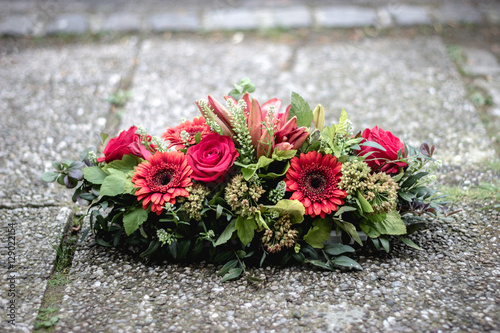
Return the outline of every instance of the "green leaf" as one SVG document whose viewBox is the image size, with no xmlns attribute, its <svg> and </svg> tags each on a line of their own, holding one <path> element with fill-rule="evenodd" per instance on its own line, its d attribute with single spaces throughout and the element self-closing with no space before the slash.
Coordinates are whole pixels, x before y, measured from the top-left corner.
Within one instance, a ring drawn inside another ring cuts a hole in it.
<svg viewBox="0 0 500 333">
<path fill-rule="evenodd" d="M 136 207 L 132 210 L 124 214 L 123 218 L 123 222 L 126 234 L 129 235 L 136 231 L 139 227 L 141 225 L 147 220 L 148 214 L 148 210 L 144 210 L 141 205 L 140 207 Z"/>
<path fill-rule="evenodd" d="M 195 143 L 198 144 L 200 143 L 201 139 L 201 132 L 197 132 L 195 136 Z"/>
<path fill-rule="evenodd" d="M 297 200 L 282 199 L 274 206 L 270 208 L 279 212 L 279 213 L 286 212 L 290 215 L 291 224 L 300 223 L 304 220 L 305 208 L 301 202 Z"/>
<path fill-rule="evenodd" d="M 221 276 L 226 274 L 230 271 L 229 270 L 236 267 L 238 263 L 238 260 L 236 259 L 229 261 L 223 266 L 219 272 L 217 272 L 217 276 Z"/>
<path fill-rule="evenodd" d="M 266 156 L 261 156 L 257 162 L 257 163 L 252 164 L 245 166 L 247 167 L 242 167 L 241 171 L 243 175 L 244 179 L 248 181 L 255 173 L 258 169 L 266 167 L 274 161 L 273 159 L 265 157 Z"/>
<path fill-rule="evenodd" d="M 418 250 L 422 250 L 422 248 L 420 247 L 411 240 L 407 238 L 402 237 L 400 238 L 402 242 L 409 246 Z"/>
<path fill-rule="evenodd" d="M 126 175 L 122 172 L 118 170 L 114 169 L 109 169 L 110 175 L 105 178 L 101 186 L 100 193 L 101 196 L 116 196 L 124 193 L 124 189 L 125 183 L 127 179 Z"/>
<path fill-rule="evenodd" d="M 378 143 L 373 141 L 366 141 L 358 145 L 363 146 L 367 146 L 378 149 L 382 151 L 386 151 L 386 149 Z M 363 155 L 366 156 L 368 155 Z"/>
<path fill-rule="evenodd" d="M 59 175 L 58 173 L 52 172 L 44 172 L 42 175 L 41 179 L 45 182 L 52 182 L 56 181 L 56 180 Z"/>
<path fill-rule="evenodd" d="M 83 169 L 83 174 L 85 179 L 90 182 L 94 184 L 102 184 L 104 180 L 108 175 L 108 173 L 104 172 L 100 167 L 94 166 L 92 167 L 88 167 Z"/>
<path fill-rule="evenodd" d="M 384 237 L 380 237 L 379 239 L 382 246 L 387 253 L 389 253 L 390 249 L 390 245 L 388 239 Z"/>
<path fill-rule="evenodd" d="M 152 240 L 149 244 L 148 248 L 143 252 L 140 255 L 140 257 L 145 257 L 152 254 L 153 253 L 160 247 L 161 243 L 160 241 L 156 240 Z"/>
<path fill-rule="evenodd" d="M 385 220 L 376 224 L 377 229 L 379 230 L 381 234 L 392 235 L 405 235 L 407 232 L 405 224 L 400 215 L 397 211 L 392 211 L 387 214 Z"/>
<path fill-rule="evenodd" d="M 241 268 L 231 268 L 227 274 L 222 277 L 221 282 L 225 282 L 229 280 L 238 278 L 243 272 L 243 269 Z"/>
<path fill-rule="evenodd" d="M 304 261 L 304 263 L 308 263 L 324 269 L 332 271 L 334 270 L 329 263 L 324 262 L 324 261 L 313 259 L 308 259 Z"/>
<path fill-rule="evenodd" d="M 278 161 L 287 160 L 292 158 L 296 155 L 297 151 L 298 150 L 285 150 L 275 149 L 272 155 L 272 159 Z"/>
<path fill-rule="evenodd" d="M 336 220 L 337 225 L 338 225 L 354 239 L 358 244 L 363 245 L 355 226 L 351 223 L 343 221 L 337 222 Z"/>
<path fill-rule="evenodd" d="M 221 205 L 217 205 L 216 210 L 216 219 L 219 219 L 223 212 L 223 207 Z"/>
<path fill-rule="evenodd" d="M 340 256 L 332 260 L 332 261 L 335 265 L 352 268 L 360 270 L 363 270 L 362 266 L 354 260 L 346 256 Z"/>
<path fill-rule="evenodd" d="M 110 169 L 113 169 L 118 170 L 125 174 L 126 174 L 130 171 L 134 170 L 135 166 L 136 166 L 143 160 L 139 158 L 132 155 L 124 155 L 121 160 L 117 160 L 113 161 L 106 165 L 101 169 L 105 171 L 106 172 L 110 172 Z"/>
<path fill-rule="evenodd" d="M 350 246 L 338 243 L 334 243 L 326 246 L 324 250 L 327 253 L 334 256 L 337 256 L 344 253 L 349 252 L 355 252 L 355 249 Z"/>
<path fill-rule="evenodd" d="M 310 245 L 315 248 L 323 248 L 323 242 L 329 239 L 332 227 L 331 221 L 324 219 L 319 219 L 314 221 L 312 226 L 304 237 L 304 241 L 305 241 Z"/>
<path fill-rule="evenodd" d="M 257 225 L 253 217 L 247 217 L 239 216 L 237 217 L 235 226 L 237 231 L 237 234 L 240 240 L 244 246 L 251 242 L 254 236 L 254 230 L 258 229 L 257 228 Z"/>
<path fill-rule="evenodd" d="M 297 118 L 297 127 L 310 127 L 313 119 L 313 113 L 310 108 L 309 104 L 298 94 L 292 91 L 291 103 L 290 114 L 290 119 L 296 116 Z"/>
<path fill-rule="evenodd" d="M 369 237 L 373 239 L 379 237 L 381 234 L 381 232 L 376 228 L 374 223 L 367 219 L 365 219 L 359 222 L 360 229 Z"/>
<path fill-rule="evenodd" d="M 364 213 L 370 213 L 374 212 L 373 208 L 372 207 L 368 201 L 364 198 L 360 191 L 357 191 L 357 198 L 359 202 Z"/>
<path fill-rule="evenodd" d="M 96 243 L 99 245 L 107 247 L 112 247 L 112 245 L 100 238 L 96 238 Z"/>
<path fill-rule="evenodd" d="M 345 205 L 343 206 L 341 206 L 335 214 L 334 216 L 340 216 L 345 212 L 351 211 L 355 211 L 358 210 L 354 207 Z"/>
<path fill-rule="evenodd" d="M 415 194 L 401 191 L 397 194 L 404 200 L 410 202 L 415 198 Z"/>
<path fill-rule="evenodd" d="M 429 174 L 429 172 L 421 172 L 407 178 L 403 183 L 401 186 L 401 188 L 405 188 L 413 186 L 419 179 Z"/>
<path fill-rule="evenodd" d="M 218 246 L 224 244 L 230 239 L 231 239 L 233 233 L 236 229 L 235 225 L 236 223 L 235 219 L 234 221 L 233 219 L 226 227 L 215 243 L 214 246 Z"/>
<path fill-rule="evenodd" d="M 348 118 L 347 112 L 343 109 L 342 108 L 339 121 L 336 127 L 336 133 L 343 135 L 345 135 L 349 134 L 349 130 L 350 124 Z"/>
<path fill-rule="evenodd" d="M 130 194 L 135 194 L 135 193 L 137 189 L 138 188 L 134 187 L 134 183 L 131 182 L 131 178 L 127 178 L 124 184 L 123 193 Z"/>
</svg>

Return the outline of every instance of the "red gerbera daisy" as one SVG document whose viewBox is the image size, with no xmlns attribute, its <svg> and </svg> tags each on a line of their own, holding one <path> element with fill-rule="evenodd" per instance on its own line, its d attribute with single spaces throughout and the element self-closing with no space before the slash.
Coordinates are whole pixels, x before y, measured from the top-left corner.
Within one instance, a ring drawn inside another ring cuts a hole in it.
<svg viewBox="0 0 500 333">
<path fill-rule="evenodd" d="M 202 117 L 195 117 L 192 122 L 188 120 L 173 128 L 168 128 L 164 134 L 163 132 L 162 138 L 170 142 L 168 148 L 174 147 L 178 150 L 186 147 L 186 141 L 191 145 L 195 145 L 195 137 L 197 133 L 201 133 L 201 138 L 211 133 L 210 127 L 206 123 L 205 119 Z M 187 132 L 187 138 L 183 138 L 181 134 L 183 131 Z"/>
<path fill-rule="evenodd" d="M 179 196 L 188 198 L 189 194 L 185 188 L 192 185 L 190 176 L 192 171 L 188 164 L 184 154 L 176 151 L 170 152 L 158 152 L 150 156 L 149 161 L 142 162 L 136 168 L 136 173 L 131 180 L 138 189 L 135 193 L 139 200 L 143 200 L 143 208 L 146 209 L 152 202 L 151 210 L 159 215 L 161 214 L 164 204 L 167 203 L 175 204 L 175 198 Z"/>
<path fill-rule="evenodd" d="M 338 206 L 344 204 L 343 198 L 348 195 L 345 191 L 338 189 L 337 185 L 340 180 L 342 164 L 332 155 L 323 155 L 315 151 L 305 154 L 301 153 L 300 158 L 294 157 L 291 161 L 291 165 L 287 172 L 285 180 L 287 191 L 294 191 L 290 199 L 295 200 L 299 200 L 304 206 L 307 214 L 313 217 L 318 215 L 323 218 L 328 214 L 338 209 Z"/>
</svg>

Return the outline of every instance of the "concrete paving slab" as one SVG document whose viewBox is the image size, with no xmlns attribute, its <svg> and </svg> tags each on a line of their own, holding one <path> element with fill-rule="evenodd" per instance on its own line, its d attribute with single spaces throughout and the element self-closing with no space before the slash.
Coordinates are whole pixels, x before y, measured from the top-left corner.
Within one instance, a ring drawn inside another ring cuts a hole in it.
<svg viewBox="0 0 500 333">
<path fill-rule="evenodd" d="M 90 239 L 77 250 L 71 273 L 73 283 L 67 286 L 56 332 L 117 331 L 129 332 L 186 331 L 277 331 L 298 332 L 306 330 L 339 332 L 348 331 L 372 332 L 387 331 L 434 331 L 492 330 L 500 328 L 495 320 L 500 312 L 497 301 L 498 279 L 498 212 L 490 210 L 480 211 L 473 207 L 466 207 L 450 225 L 438 223 L 412 239 L 425 249 L 419 253 L 396 245 L 390 255 L 384 256 L 368 254 L 359 258 L 365 270 L 361 272 L 324 272 L 305 267 L 249 269 L 249 274 L 262 278 L 262 284 L 255 284 L 246 278 L 223 285 L 215 274 L 217 268 L 209 265 L 162 265 L 146 266 L 122 253 L 95 246 Z M 450 167 L 469 166 L 493 155 L 474 109 L 466 100 L 466 91 L 440 40 L 435 38 L 413 39 L 373 39 L 356 44 L 337 42 L 326 45 L 301 45 L 293 52 L 291 45 L 250 40 L 235 45 L 226 40 L 180 39 L 169 40 L 149 39 L 143 42 L 133 89 L 134 99 L 127 105 L 121 127 L 142 123 L 155 135 L 160 135 L 166 127 L 177 125 L 181 117 L 190 118 L 198 114 L 193 100 L 212 94 L 222 99 L 232 83 L 248 75 L 258 87 L 254 96 L 262 102 L 273 97 L 282 97 L 287 104 L 292 89 L 300 93 L 313 104 L 320 102 L 325 106 L 329 122 L 336 120 L 342 107 L 346 109 L 357 129 L 379 125 L 412 142 L 429 140 L 438 145 L 439 156 Z"/>
<path fill-rule="evenodd" d="M 496 75 L 500 76 L 500 65 L 494 54 L 487 50 L 476 48 L 464 48 L 463 51 L 466 58 L 466 62 L 463 67 L 463 69 L 467 75 L 472 75 L 491 76 Z"/>
<path fill-rule="evenodd" d="M 69 191 L 64 191 L 54 184 L 47 184 L 41 181 L 41 172 L 52 169 L 51 162 L 65 158 L 78 159 L 80 151 L 89 147 L 98 145 L 100 141 L 99 134 L 105 127 L 110 106 L 105 100 L 114 92 L 121 77 L 127 74 L 133 64 L 136 45 L 125 39 L 122 44 L 102 45 L 69 45 L 62 47 L 42 47 L 6 54 L 0 56 L 0 132 L 2 147 L 0 151 L 0 204 L 3 208 L 19 205 L 33 205 L 56 204 L 67 201 L 70 196 Z"/>
<path fill-rule="evenodd" d="M 0 209 L 0 263 L 1 291 L 0 295 L 1 321 L 0 331 L 31 332 L 46 288 L 47 280 L 52 272 L 56 253 L 54 247 L 58 246 L 64 228 L 73 215 L 73 211 L 66 207 L 47 207 L 36 209 L 32 208 Z"/>
</svg>

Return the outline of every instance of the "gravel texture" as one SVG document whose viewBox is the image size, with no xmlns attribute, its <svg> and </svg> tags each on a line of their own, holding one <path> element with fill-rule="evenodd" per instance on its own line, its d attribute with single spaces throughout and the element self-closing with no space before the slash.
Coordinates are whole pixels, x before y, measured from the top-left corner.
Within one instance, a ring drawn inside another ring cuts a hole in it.
<svg viewBox="0 0 500 333">
<path fill-rule="evenodd" d="M 113 45 L 69 45 L 65 47 L 36 48 L 4 55 L 0 55 L 0 111 L 0 139 L 2 146 L 0 153 L 0 207 L 13 207 L 17 205 L 33 205 L 56 204 L 67 200 L 70 191 L 61 191 L 60 186 L 44 183 L 41 179 L 41 173 L 53 169 L 51 162 L 55 160 L 70 159 L 78 159 L 80 151 L 100 143 L 99 133 L 103 131 L 110 106 L 105 100 L 114 92 L 120 80 L 133 65 L 134 47 L 132 42 L 126 40 L 122 43 Z"/>
<path fill-rule="evenodd" d="M 361 272 L 325 272 L 304 266 L 281 268 L 270 267 L 249 269 L 246 277 L 234 282 L 220 283 L 213 265 L 163 265 L 147 266 L 123 254 L 87 243 L 79 249 L 72 269 L 73 283 L 67 286 L 56 332 L 69 332 L 107 331 L 124 332 L 191 331 L 298 332 L 309 330 L 320 332 L 370 332 L 393 331 L 400 332 L 431 331 L 436 332 L 491 331 L 499 330 L 498 321 L 500 313 L 498 289 L 500 273 L 498 268 L 499 218 L 498 211 L 484 210 L 469 205 L 449 224 L 434 223 L 430 229 L 412 237 L 424 249 L 419 252 L 397 244 L 390 255 L 374 254 L 366 250 L 359 253 L 359 260 L 365 269 Z M 252 281 L 250 276 L 262 279 L 261 283 Z"/>
<path fill-rule="evenodd" d="M 1 282 L 0 304 L 1 312 L 1 331 L 31 331 L 46 288 L 47 280 L 52 272 L 56 253 L 53 246 L 58 247 L 63 230 L 73 215 L 73 211 L 68 208 L 47 207 L 39 209 L 27 208 L 17 208 L 12 210 L 0 209 L 0 258 L 1 268 L 0 272 Z M 6 320 L 15 320 L 16 326 L 6 323 Z M 8 317 L 9 313 L 16 317 Z"/>
<path fill-rule="evenodd" d="M 450 223 L 432 223 L 429 228 L 411 237 L 424 250 L 418 251 L 396 244 L 390 254 L 375 254 L 364 248 L 357 255 L 364 268 L 362 272 L 323 272 L 307 266 L 250 268 L 246 277 L 234 282 L 222 283 L 216 275 L 217 268 L 207 264 L 185 265 L 171 264 L 148 266 L 124 254 L 93 245 L 91 238 L 77 250 L 71 273 L 73 282 L 67 286 L 56 332 L 114 331 L 118 332 L 197 331 L 299 332 L 304 331 L 332 332 L 497 331 L 500 313 L 499 298 L 498 212 L 465 205 Z M 379 124 L 414 142 L 429 138 L 438 145 L 439 157 L 445 162 L 441 182 L 448 184 L 465 180 L 494 179 L 499 175 L 483 172 L 475 165 L 494 155 L 473 107 L 466 100 L 466 91 L 440 40 L 435 38 L 370 40 L 355 44 L 338 42 L 328 45 L 309 44 L 293 47 L 288 44 L 248 41 L 234 45 L 227 41 L 160 40 L 152 38 L 143 42 L 134 81 L 134 98 L 128 103 L 122 121 L 123 128 L 140 121 L 154 134 L 159 135 L 169 126 L 177 124 L 181 117 L 191 118 L 198 113 L 193 101 L 211 92 L 220 99 L 231 83 L 248 73 L 257 85 L 255 97 L 262 101 L 279 95 L 287 102 L 292 88 L 314 103 L 322 101 L 330 121 L 334 121 L 344 106 L 357 128 Z M 248 276 L 260 277 L 262 282 L 253 282 Z"/>
</svg>

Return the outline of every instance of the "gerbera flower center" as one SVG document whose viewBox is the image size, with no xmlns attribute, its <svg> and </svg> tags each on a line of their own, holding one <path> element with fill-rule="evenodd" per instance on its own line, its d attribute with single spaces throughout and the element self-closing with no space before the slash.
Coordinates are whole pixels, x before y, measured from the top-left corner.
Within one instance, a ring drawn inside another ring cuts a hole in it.
<svg viewBox="0 0 500 333">
<path fill-rule="evenodd" d="M 162 166 L 157 166 L 155 171 L 151 173 L 151 176 L 147 177 L 148 185 L 153 192 L 157 192 L 164 193 L 172 186 L 176 186 L 175 181 L 175 175 L 176 173 L 174 169 L 168 166 L 164 165 Z"/>
<path fill-rule="evenodd" d="M 323 190 L 326 185 L 326 181 L 324 176 L 322 173 L 316 172 L 318 173 L 313 173 L 307 176 L 306 179 L 306 183 L 308 183 L 311 189 L 314 190 L 319 191 Z"/>
<path fill-rule="evenodd" d="M 308 165 L 303 170 L 303 177 L 298 181 L 303 192 L 305 197 L 309 198 L 313 202 L 320 202 L 331 195 L 336 188 L 338 180 L 337 179 L 330 169 L 324 166 L 316 165 Z"/>
</svg>

